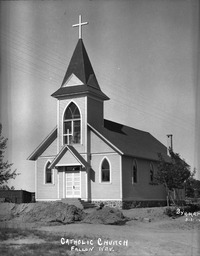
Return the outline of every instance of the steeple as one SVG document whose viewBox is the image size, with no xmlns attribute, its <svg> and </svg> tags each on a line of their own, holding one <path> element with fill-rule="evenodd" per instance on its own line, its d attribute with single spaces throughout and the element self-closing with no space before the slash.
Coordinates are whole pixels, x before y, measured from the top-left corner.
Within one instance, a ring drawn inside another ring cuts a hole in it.
<svg viewBox="0 0 200 256">
<path fill-rule="evenodd" d="M 82 83 L 86 85 L 91 86 L 97 89 L 100 89 L 95 75 L 91 64 L 87 53 L 84 45 L 82 39 L 79 39 L 73 54 L 66 73 L 64 79 L 62 83 L 62 87 L 64 85 L 72 74 L 76 75 L 82 82 Z"/>
<path fill-rule="evenodd" d="M 79 39 L 74 51 L 62 83 L 61 87 L 57 91 L 52 94 L 53 97 L 58 98 L 70 98 L 74 95 L 78 96 L 79 95 L 91 95 L 98 98 L 102 100 L 107 100 L 109 99 L 101 90 L 97 80 L 93 69 L 81 37 L 81 25 L 85 25 L 88 23 L 82 23 L 79 15 L 79 23 L 72 26 L 79 26 Z"/>
</svg>

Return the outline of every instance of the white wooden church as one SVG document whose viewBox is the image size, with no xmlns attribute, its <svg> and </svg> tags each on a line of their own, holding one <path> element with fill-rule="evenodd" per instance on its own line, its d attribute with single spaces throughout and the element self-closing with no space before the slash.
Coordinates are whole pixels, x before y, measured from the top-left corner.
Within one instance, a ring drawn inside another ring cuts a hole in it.
<svg viewBox="0 0 200 256">
<path fill-rule="evenodd" d="M 53 130 L 28 158 L 30 160 L 36 161 L 35 173 L 36 185 L 35 184 L 36 201 L 48 201 L 59 200 L 69 198 L 77 198 L 87 202 L 92 202 L 96 204 L 103 202 L 108 205 L 120 207 L 134 207 L 137 205 L 146 205 L 151 206 L 158 205 L 162 205 L 166 203 L 166 194 L 163 185 L 154 185 L 154 173 L 156 172 L 158 157 L 158 152 L 167 155 L 167 148 L 149 133 L 108 120 L 104 120 L 104 102 L 110 98 L 102 92 L 92 67 L 81 36 L 81 26 L 88 23 L 81 23 L 81 16 L 79 16 L 79 23 L 75 25 L 79 27 L 79 38 L 62 83 L 61 87 L 51 95 L 57 100 L 57 121 Z"/>
</svg>

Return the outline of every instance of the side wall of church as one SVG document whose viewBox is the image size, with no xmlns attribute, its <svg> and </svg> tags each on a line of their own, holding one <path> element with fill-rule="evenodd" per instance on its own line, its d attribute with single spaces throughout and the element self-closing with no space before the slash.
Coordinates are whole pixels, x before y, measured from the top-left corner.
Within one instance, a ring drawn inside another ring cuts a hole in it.
<svg viewBox="0 0 200 256">
<path fill-rule="evenodd" d="M 122 165 L 122 177 L 123 183 L 122 181 L 123 200 L 138 200 L 136 201 L 144 200 L 148 201 L 149 200 L 166 200 L 166 195 L 165 188 L 161 185 L 155 185 L 157 184 L 151 182 L 150 179 L 150 163 L 152 163 L 154 168 L 154 173 L 155 173 L 157 169 L 156 162 L 151 162 L 150 160 L 136 159 L 137 167 L 137 183 L 133 183 L 132 176 L 133 163 L 134 159 L 130 157 L 127 157 L 123 156 Z"/>
</svg>

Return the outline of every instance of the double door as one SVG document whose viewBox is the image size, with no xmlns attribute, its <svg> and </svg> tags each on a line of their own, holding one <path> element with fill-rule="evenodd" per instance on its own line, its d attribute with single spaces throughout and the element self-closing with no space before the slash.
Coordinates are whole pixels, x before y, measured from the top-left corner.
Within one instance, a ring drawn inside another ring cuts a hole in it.
<svg viewBox="0 0 200 256">
<path fill-rule="evenodd" d="M 81 180 L 80 171 L 67 171 L 66 174 L 66 197 L 71 198 L 79 198 L 81 195 Z"/>
</svg>

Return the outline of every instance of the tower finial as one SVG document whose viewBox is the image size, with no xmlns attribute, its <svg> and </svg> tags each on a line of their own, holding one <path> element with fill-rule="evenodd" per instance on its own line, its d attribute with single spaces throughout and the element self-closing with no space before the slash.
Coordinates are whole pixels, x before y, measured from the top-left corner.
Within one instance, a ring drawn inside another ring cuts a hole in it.
<svg viewBox="0 0 200 256">
<path fill-rule="evenodd" d="M 79 39 L 83 38 L 82 37 L 82 27 L 83 25 L 87 25 L 89 23 L 87 22 L 82 22 L 81 19 L 81 15 L 79 15 L 79 23 L 77 24 L 72 25 L 72 27 L 79 27 Z"/>
</svg>

